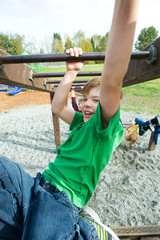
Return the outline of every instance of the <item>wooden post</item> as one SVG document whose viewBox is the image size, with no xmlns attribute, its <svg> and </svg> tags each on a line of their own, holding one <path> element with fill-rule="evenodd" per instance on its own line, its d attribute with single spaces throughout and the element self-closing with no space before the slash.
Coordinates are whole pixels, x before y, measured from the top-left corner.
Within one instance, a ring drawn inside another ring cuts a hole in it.
<svg viewBox="0 0 160 240">
<path fill-rule="evenodd" d="M 152 131 L 151 134 L 149 143 L 148 148 L 149 151 L 152 151 L 156 149 L 156 146 L 154 140 L 154 131 Z"/>
<path fill-rule="evenodd" d="M 128 238 L 133 239 L 139 239 L 143 238 L 142 240 L 150 240 L 149 239 L 149 237 L 155 237 L 154 240 L 158 240 L 157 237 L 160 237 L 160 225 L 146 225 L 142 226 L 129 226 L 115 227 L 111 227 L 111 228 L 120 239 Z M 145 237 L 147 238 L 144 239 L 144 236 Z"/>
<path fill-rule="evenodd" d="M 54 132 L 55 137 L 56 149 L 60 144 L 61 146 L 61 134 L 60 125 L 60 121 L 58 116 L 52 113 L 53 122 Z M 55 93 L 50 93 L 50 94 L 51 104 L 53 99 L 54 94 Z"/>
<path fill-rule="evenodd" d="M 141 237 L 140 240 L 159 240 L 159 237 Z"/>
</svg>

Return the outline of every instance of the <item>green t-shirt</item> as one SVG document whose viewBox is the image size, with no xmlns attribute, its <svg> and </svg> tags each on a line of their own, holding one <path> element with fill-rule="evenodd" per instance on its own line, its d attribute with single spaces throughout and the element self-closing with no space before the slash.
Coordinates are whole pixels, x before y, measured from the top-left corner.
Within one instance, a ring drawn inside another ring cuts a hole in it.
<svg viewBox="0 0 160 240">
<path fill-rule="evenodd" d="M 81 208 L 85 206 L 92 196 L 95 188 L 98 182 L 100 174 L 105 167 L 108 163 L 110 159 L 115 148 L 120 144 L 122 137 L 123 133 L 123 129 L 120 120 L 120 110 L 118 110 L 117 114 L 111 119 L 107 128 L 103 130 L 102 128 L 101 117 L 100 104 L 98 104 L 97 110 L 90 120 L 84 123 L 82 114 L 76 112 L 73 120 L 70 126 L 70 130 L 72 130 L 67 140 L 61 145 L 57 149 L 57 156 L 54 162 L 49 162 L 49 169 L 45 170 L 42 175 L 43 175 L 45 180 L 51 182 L 51 184 L 57 187 L 61 191 L 65 191 L 68 195 L 70 199 L 76 206 Z"/>
</svg>

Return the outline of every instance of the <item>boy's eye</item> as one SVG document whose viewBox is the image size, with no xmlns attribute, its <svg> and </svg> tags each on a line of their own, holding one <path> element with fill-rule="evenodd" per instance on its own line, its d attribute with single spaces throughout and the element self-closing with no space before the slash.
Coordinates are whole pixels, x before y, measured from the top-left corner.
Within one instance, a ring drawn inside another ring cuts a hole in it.
<svg viewBox="0 0 160 240">
<path fill-rule="evenodd" d="M 86 102 L 87 100 L 87 98 L 83 98 L 83 102 Z"/>
<path fill-rule="evenodd" d="M 93 99 L 94 104 L 95 103 L 98 103 L 99 99 Z"/>
</svg>

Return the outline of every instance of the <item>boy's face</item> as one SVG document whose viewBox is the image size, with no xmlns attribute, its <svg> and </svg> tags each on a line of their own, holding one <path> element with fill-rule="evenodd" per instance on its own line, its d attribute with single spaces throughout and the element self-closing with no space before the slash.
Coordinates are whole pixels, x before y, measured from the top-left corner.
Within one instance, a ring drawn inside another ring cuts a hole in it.
<svg viewBox="0 0 160 240">
<path fill-rule="evenodd" d="M 88 121 L 94 114 L 97 108 L 98 103 L 100 95 L 100 89 L 99 87 L 95 87 L 90 90 L 88 94 L 84 95 L 83 94 L 82 109 L 82 113 L 84 117 L 84 122 Z"/>
</svg>

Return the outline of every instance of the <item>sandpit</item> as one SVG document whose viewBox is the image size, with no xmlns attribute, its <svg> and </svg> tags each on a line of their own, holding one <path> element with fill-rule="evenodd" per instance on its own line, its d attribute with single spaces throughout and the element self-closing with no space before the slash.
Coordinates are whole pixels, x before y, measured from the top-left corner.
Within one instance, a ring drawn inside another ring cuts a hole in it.
<svg viewBox="0 0 160 240">
<path fill-rule="evenodd" d="M 147 151 L 150 135 L 149 130 L 144 136 L 139 138 L 138 142 L 134 146 L 130 147 L 123 138 L 122 142 L 114 153 L 112 158 L 107 166 L 102 173 L 93 197 L 88 204 L 99 214 L 102 221 L 109 226 L 114 226 L 155 225 L 160 224 L 160 141 L 155 151 Z M 19 108 L 20 106 L 13 110 L 3 109 L 0 115 L 0 121 L 1 125 L 0 132 L 0 149 L 1 155 L 19 164 L 29 173 L 34 177 L 37 172 L 41 172 L 47 167 L 49 162 L 54 160 L 56 153 L 56 149 L 54 139 L 52 116 L 49 102 L 44 102 L 42 95 L 38 93 L 40 101 L 42 105 L 34 106 L 27 106 Z M 139 116 L 135 113 L 121 111 L 121 118 L 123 122 L 131 123 L 132 119 Z M 66 139 L 69 133 L 68 126 L 61 121 L 61 128 L 62 142 Z M 153 115 L 143 114 L 140 117 L 153 117 Z M 50 101 L 48 94 L 44 97 Z M 25 92 L 20 95 L 24 96 Z M 36 105 L 36 99 L 34 103 Z"/>
</svg>

